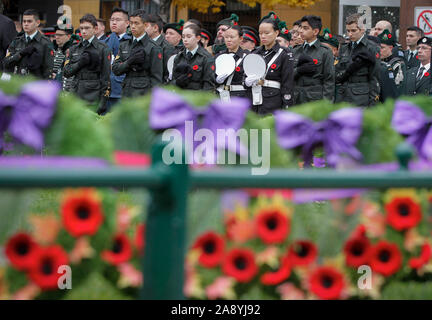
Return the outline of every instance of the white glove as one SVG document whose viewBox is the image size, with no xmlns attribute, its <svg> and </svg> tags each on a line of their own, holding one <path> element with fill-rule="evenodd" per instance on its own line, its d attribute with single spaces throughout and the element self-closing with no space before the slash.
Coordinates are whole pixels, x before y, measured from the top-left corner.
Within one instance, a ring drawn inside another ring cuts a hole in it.
<svg viewBox="0 0 432 320">
<path fill-rule="evenodd" d="M 224 82 L 229 76 L 229 74 L 221 74 L 223 75 L 218 75 L 216 79 L 216 82 L 220 84 L 224 83 Z"/>
<path fill-rule="evenodd" d="M 253 86 L 257 85 L 257 84 L 260 79 L 257 75 L 252 75 L 248 76 L 245 80 L 245 82 L 246 86 L 250 87 Z"/>
</svg>

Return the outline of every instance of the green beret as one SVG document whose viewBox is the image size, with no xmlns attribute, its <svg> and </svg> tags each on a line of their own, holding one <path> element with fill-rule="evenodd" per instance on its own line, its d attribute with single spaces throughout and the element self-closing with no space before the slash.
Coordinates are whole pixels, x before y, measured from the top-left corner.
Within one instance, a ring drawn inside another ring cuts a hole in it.
<svg viewBox="0 0 432 320">
<path fill-rule="evenodd" d="M 176 31 L 181 35 L 182 33 L 184 22 L 184 21 L 182 18 L 178 23 L 174 22 L 175 23 L 168 23 L 164 25 L 163 30 L 164 34 L 167 30 L 168 29 L 172 29 Z"/>
<path fill-rule="evenodd" d="M 384 44 L 394 46 L 396 43 L 396 37 L 389 32 L 389 30 L 385 29 L 382 33 L 378 35 L 378 37 L 380 40 L 382 44 Z"/>
<path fill-rule="evenodd" d="M 323 30 L 323 35 L 318 37 L 321 42 L 323 43 L 327 43 L 336 48 L 340 47 L 339 46 L 339 42 L 337 38 L 332 34 L 328 28 L 327 28 Z"/>
</svg>

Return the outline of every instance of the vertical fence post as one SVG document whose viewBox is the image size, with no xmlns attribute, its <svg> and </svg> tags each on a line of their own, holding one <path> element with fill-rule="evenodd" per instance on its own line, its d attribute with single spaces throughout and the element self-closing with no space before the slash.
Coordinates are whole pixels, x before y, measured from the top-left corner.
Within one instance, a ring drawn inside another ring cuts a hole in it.
<svg viewBox="0 0 432 320">
<path fill-rule="evenodd" d="M 186 206 L 189 183 L 188 167 L 185 163 L 166 165 L 162 159 L 163 150 L 166 144 L 159 142 L 152 147 L 152 170 L 163 173 L 167 178 L 167 184 L 162 188 L 149 190 L 151 196 L 146 224 L 145 250 L 143 259 L 144 283 L 141 295 L 141 299 L 164 300 L 183 299 L 184 268 L 186 224 Z"/>
</svg>

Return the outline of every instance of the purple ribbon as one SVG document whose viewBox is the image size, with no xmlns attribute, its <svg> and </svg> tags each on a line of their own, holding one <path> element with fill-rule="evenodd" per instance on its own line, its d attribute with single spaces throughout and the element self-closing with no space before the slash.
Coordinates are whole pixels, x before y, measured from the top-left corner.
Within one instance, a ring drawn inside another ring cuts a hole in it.
<svg viewBox="0 0 432 320">
<path fill-rule="evenodd" d="M 199 129 L 209 129 L 216 141 L 206 141 L 202 144 L 212 146 L 214 150 L 213 154 L 206 154 L 204 159 L 206 164 L 215 164 L 216 157 L 219 149 L 227 149 L 242 156 L 247 155 L 247 150 L 240 142 L 235 132 L 242 127 L 249 107 L 249 103 L 248 99 L 233 97 L 229 103 L 222 102 L 219 99 L 214 101 L 205 109 L 196 109 L 190 106 L 181 96 L 160 88 L 155 88 L 153 91 L 149 115 L 149 121 L 151 129 L 175 129 L 179 130 L 185 139 L 187 126 L 185 122 L 190 121 L 193 126 L 192 137 L 189 137 L 194 140 L 195 134 Z M 217 139 L 217 134 L 218 130 L 228 130 L 226 139 Z M 194 150 L 197 143 L 193 140 Z"/>
<path fill-rule="evenodd" d="M 431 127 L 432 123 L 432 118 L 428 118 L 420 108 L 411 102 L 405 101 L 396 101 L 392 119 L 392 127 L 400 134 L 407 136 L 407 142 L 411 143 L 416 149 L 420 157 L 424 159 L 432 159 L 432 131 Z"/>
<path fill-rule="evenodd" d="M 275 113 L 275 125 L 279 144 L 282 148 L 289 149 L 298 147 L 302 147 L 302 156 L 305 162 L 306 167 L 311 165 L 313 157 L 313 150 L 318 146 L 322 145 L 325 151 L 327 163 L 332 167 L 336 166 L 342 154 L 346 154 L 357 160 L 362 160 L 362 154 L 354 147 L 362 132 L 362 124 L 363 116 L 361 108 L 344 108 L 333 112 L 329 115 L 328 119 L 316 123 L 296 113 L 284 111 L 279 111 Z"/>
<path fill-rule="evenodd" d="M 5 95 L 0 89 L 0 155 L 5 145 L 3 138 L 6 131 L 14 138 L 22 143 L 31 147 L 39 152 L 43 147 L 43 136 L 42 129 L 46 128 L 50 123 L 56 109 L 58 94 L 60 91 L 60 85 L 54 81 L 36 81 L 23 86 L 20 93 L 17 97 Z"/>
</svg>

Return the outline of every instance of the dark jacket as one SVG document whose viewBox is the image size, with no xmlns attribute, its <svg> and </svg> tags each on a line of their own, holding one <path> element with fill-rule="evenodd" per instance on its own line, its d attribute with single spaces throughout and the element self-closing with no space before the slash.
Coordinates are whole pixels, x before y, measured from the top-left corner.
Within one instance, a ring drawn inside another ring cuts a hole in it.
<svg viewBox="0 0 432 320">
<path fill-rule="evenodd" d="M 277 59 L 269 66 L 267 75 L 264 79 L 278 82 L 282 85 L 280 89 L 263 86 L 262 89 L 263 103 L 260 105 L 253 105 L 252 110 L 259 114 L 268 114 L 280 109 L 286 108 L 294 104 L 294 58 L 291 49 L 282 47 L 276 42 L 274 46 L 267 53 L 264 46 L 260 46 L 251 53 L 262 55 L 267 64 L 268 64 L 281 48 L 282 49 L 281 53 Z"/>
<path fill-rule="evenodd" d="M 327 47 L 321 44 L 320 40 L 318 40 L 309 48 L 305 50 L 304 46 L 299 46 L 295 48 L 293 52 L 296 66 L 299 58 L 302 54 L 306 54 L 312 58 L 317 67 L 317 71 L 314 75 L 298 74 L 296 67 L 295 70 L 295 103 L 300 104 L 312 101 L 326 99 L 330 101 L 334 101 L 335 87 L 335 72 L 333 52 Z"/>
<path fill-rule="evenodd" d="M 111 88 L 110 84 L 111 58 L 112 54 L 111 51 L 106 44 L 101 42 L 95 37 L 86 49 L 84 46 L 84 41 L 71 47 L 68 51 L 64 69 L 64 73 L 65 77 L 69 78 L 74 76 L 74 80 L 73 91 L 82 99 L 92 103 L 99 101 L 104 97 L 109 97 Z M 97 57 L 96 61 L 92 61 L 90 65 L 82 67 L 79 66 L 80 58 L 85 50 L 90 51 Z"/>
<path fill-rule="evenodd" d="M 52 75 L 54 56 L 53 45 L 49 39 L 38 31 L 37 33 L 27 46 L 25 36 L 25 33 L 15 38 L 10 45 L 6 56 L 4 60 L 4 65 L 5 71 L 23 75 L 31 74 L 37 77 L 45 79 L 50 79 Z M 32 46 L 37 50 L 30 55 L 24 57 L 19 53 L 28 46 Z"/>
<path fill-rule="evenodd" d="M 202 46 L 198 46 L 198 48 L 196 52 L 190 61 L 187 60 L 186 55 L 186 48 L 184 47 L 177 55 L 174 61 L 173 76 L 172 84 L 178 85 L 177 80 L 182 74 L 177 71 L 176 67 L 181 64 L 187 64 L 192 68 L 190 75 L 187 85 L 182 87 L 183 89 L 196 90 L 215 90 L 215 72 L 214 57 L 209 53 Z"/>
<path fill-rule="evenodd" d="M 406 90 L 406 76 L 407 70 L 405 62 L 405 59 L 399 56 L 395 56 L 393 55 L 383 60 L 386 63 L 391 66 L 391 67 L 393 71 L 393 81 L 394 81 L 398 91 L 398 96 L 402 95 Z"/>
<path fill-rule="evenodd" d="M 431 75 L 432 70 L 430 68 L 425 74 L 417 84 L 416 82 L 417 74 L 420 68 L 420 66 L 418 67 L 412 68 L 406 73 L 408 73 L 407 77 L 406 94 L 409 95 L 430 95 L 432 82 L 431 81 L 432 73 Z"/>
<path fill-rule="evenodd" d="M 66 59 L 67 50 L 72 47 L 76 43 L 76 39 L 72 38 L 64 44 L 60 49 L 55 42 L 54 45 L 55 50 L 54 55 L 53 76 L 54 75 L 53 79 L 59 81 L 62 85 L 63 89 L 66 91 L 71 91 L 73 83 L 71 78 L 65 78 L 63 73 L 64 69 L 64 66 Z"/>
<path fill-rule="evenodd" d="M 381 60 L 380 65 L 380 79 L 379 77 L 380 85 L 380 102 L 384 103 L 388 99 L 396 99 L 400 95 L 404 92 L 399 92 L 394 79 L 394 75 L 395 73 L 391 65 Z"/>
<path fill-rule="evenodd" d="M 418 53 L 416 53 L 410 60 L 409 57 L 409 50 L 405 50 L 407 51 L 404 51 L 404 55 L 406 63 L 406 67 L 407 69 L 408 70 L 415 67 L 419 67 L 420 66 L 420 62 L 418 59 Z"/>
<path fill-rule="evenodd" d="M 245 97 L 249 97 L 248 91 L 250 91 L 250 88 L 244 85 L 244 81 L 245 77 L 243 66 L 243 61 L 247 54 L 251 53 L 250 52 L 239 47 L 239 48 L 233 57 L 236 62 L 236 68 L 230 85 L 240 85 L 244 86 L 245 90 L 243 91 L 231 91 L 229 96 Z M 215 59 L 220 55 L 229 53 L 228 49 L 218 53 L 215 57 Z M 226 85 L 229 78 L 229 76 L 222 84 L 216 83 L 217 88 L 218 87 Z M 237 65 L 237 62 L 242 58 L 244 59 Z"/>
<path fill-rule="evenodd" d="M 358 106 L 373 106 L 379 99 L 379 91 L 380 93 L 379 80 L 380 69 L 379 54 L 380 50 L 378 46 L 367 38 L 366 34 L 357 46 L 352 50 L 351 42 L 349 43 L 342 44 L 339 53 L 339 62 L 336 66 L 336 78 L 344 74 L 348 67 L 353 61 L 352 57 L 361 51 L 368 50 L 370 54 L 376 56 L 375 62 L 371 65 L 366 64 L 357 71 L 349 76 L 347 80 L 338 87 L 335 101 L 339 103 L 343 101 Z"/>
<path fill-rule="evenodd" d="M 149 92 L 152 88 L 161 84 L 163 75 L 163 64 L 162 49 L 146 35 L 138 42 L 134 46 L 132 38 L 126 41 L 121 42 L 119 52 L 113 64 L 112 69 L 113 73 L 117 76 L 126 75 L 122 85 L 122 95 L 128 97 L 144 95 Z M 143 50 L 145 55 L 145 59 L 143 64 L 139 66 L 131 65 L 129 58 L 133 56 L 137 52 Z"/>
<path fill-rule="evenodd" d="M 168 81 L 169 71 L 168 73 L 167 65 L 168 61 L 171 56 L 175 54 L 175 49 L 172 45 L 168 43 L 162 34 L 161 34 L 157 40 L 154 42 L 162 49 L 163 55 L 163 78 L 164 82 Z"/>
<path fill-rule="evenodd" d="M 0 14 L 0 71 L 2 70 L 3 64 L 3 59 L 5 58 L 7 49 L 17 34 L 14 22 L 10 19 L 4 15 Z"/>
<path fill-rule="evenodd" d="M 118 56 L 120 45 L 123 41 L 127 41 L 133 38 L 127 33 L 122 36 L 121 40 L 116 33 L 111 33 L 111 35 L 104 41 L 112 51 L 114 57 Z M 122 97 L 122 84 L 125 78 L 125 74 L 117 76 L 111 71 L 110 79 L 111 81 L 111 93 L 110 97 L 113 98 L 117 98 L 117 99 Z M 115 57 L 114 60 L 115 62 Z"/>
</svg>

